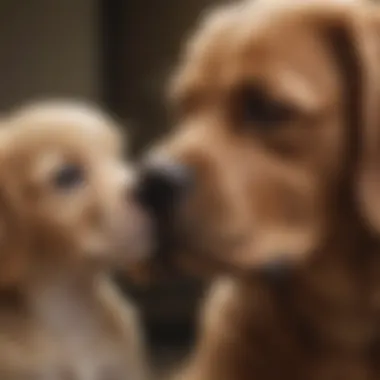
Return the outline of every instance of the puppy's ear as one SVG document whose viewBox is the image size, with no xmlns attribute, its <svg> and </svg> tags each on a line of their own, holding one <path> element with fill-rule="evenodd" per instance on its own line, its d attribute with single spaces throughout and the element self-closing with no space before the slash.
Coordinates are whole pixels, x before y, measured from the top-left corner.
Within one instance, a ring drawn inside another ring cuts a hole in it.
<svg viewBox="0 0 380 380">
<path fill-rule="evenodd" d="M 346 172 L 342 174 L 347 182 L 347 190 L 352 191 L 350 198 L 356 200 L 359 213 L 374 230 L 380 232 L 380 8 L 363 1 L 362 5 L 357 4 L 353 9 L 338 11 L 335 18 L 329 19 L 324 25 L 327 32 L 327 40 L 331 45 L 332 55 L 336 60 L 339 74 L 345 86 L 344 90 L 345 112 L 347 130 L 348 151 L 346 155 Z"/>
<path fill-rule="evenodd" d="M 24 279 L 27 268 L 27 259 L 26 252 L 23 246 L 25 242 L 24 233 L 21 231 L 22 225 L 14 216 L 12 211 L 7 201 L 0 195 L 0 288 L 17 286 Z M 0 183 L 0 194 L 3 190 Z"/>
<path fill-rule="evenodd" d="M 25 251 L 22 246 L 26 243 L 24 237 L 26 236 L 22 230 L 23 224 L 18 218 L 14 203 L 12 185 L 15 173 L 12 173 L 9 166 L 9 154 L 12 150 L 12 135 L 13 129 L 10 124 L 3 118 L 0 122 L 0 288 L 9 287 L 18 284 L 23 277 L 26 269 L 27 269 Z"/>
</svg>

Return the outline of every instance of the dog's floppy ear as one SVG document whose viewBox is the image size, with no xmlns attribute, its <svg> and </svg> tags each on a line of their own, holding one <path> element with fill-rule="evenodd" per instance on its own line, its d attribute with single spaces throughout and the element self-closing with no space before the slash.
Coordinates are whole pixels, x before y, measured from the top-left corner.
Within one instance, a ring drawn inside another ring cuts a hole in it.
<svg viewBox="0 0 380 380">
<path fill-rule="evenodd" d="M 380 8 L 369 3 L 359 2 L 352 8 L 338 10 L 333 17 L 325 21 L 326 40 L 331 44 L 332 55 L 336 60 L 339 73 L 345 86 L 343 90 L 346 113 L 345 112 L 348 141 L 348 151 L 346 157 L 346 171 L 343 175 L 346 181 L 347 190 L 351 192 L 350 198 L 357 202 L 357 207 L 360 215 L 370 227 L 380 233 Z"/>
<path fill-rule="evenodd" d="M 358 140 L 358 152 L 356 187 L 359 208 L 364 219 L 373 230 L 378 233 L 380 232 L 380 9 L 376 6 L 364 16 L 363 25 L 361 29 L 362 38 L 357 38 L 356 43 L 360 45 L 361 55 L 363 62 L 362 70 L 361 107 L 361 116 L 362 122 L 358 126 L 359 131 L 356 136 Z"/>
<path fill-rule="evenodd" d="M 13 206 L 12 198 L 13 192 L 10 183 L 12 179 L 9 174 L 11 174 L 9 169 L 9 154 L 12 150 L 12 135 L 13 129 L 10 124 L 5 118 L 0 121 L 0 288 L 13 286 L 19 283 L 21 278 L 23 278 L 27 263 L 26 262 L 25 251 L 22 246 L 25 242 L 23 230 L 23 225 L 18 219 L 18 215 Z"/>
<path fill-rule="evenodd" d="M 24 235 L 21 230 L 22 226 L 17 219 L 10 208 L 7 200 L 0 195 L 0 288 L 11 287 L 19 284 L 23 280 L 27 267 L 27 259 L 26 252 L 24 248 Z M 0 183 L 0 193 L 3 190 Z"/>
</svg>

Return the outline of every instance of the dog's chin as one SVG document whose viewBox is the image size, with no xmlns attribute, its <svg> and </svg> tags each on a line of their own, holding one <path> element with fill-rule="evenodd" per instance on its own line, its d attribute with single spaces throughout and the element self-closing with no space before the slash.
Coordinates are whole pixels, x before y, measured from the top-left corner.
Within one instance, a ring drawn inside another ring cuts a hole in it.
<svg viewBox="0 0 380 380">
<path fill-rule="evenodd" d="M 120 239 L 114 239 L 115 249 L 118 254 L 120 259 L 126 263 L 135 263 L 141 261 L 143 262 L 149 260 L 154 252 L 156 243 L 154 233 L 152 221 L 146 215 L 141 213 L 139 217 L 135 216 L 133 224 L 129 224 L 129 228 L 127 230 L 119 232 L 118 237 Z"/>
<path fill-rule="evenodd" d="M 221 275 L 225 275 L 243 278 L 262 278 L 274 283 L 280 282 L 289 277 L 298 264 L 289 253 L 279 250 L 274 253 L 260 253 L 255 251 L 256 244 L 252 237 L 241 235 L 224 235 L 216 236 L 212 234 L 207 235 L 204 228 L 202 233 L 200 229 L 184 230 L 176 229 L 171 229 L 169 233 L 160 236 L 161 240 L 155 255 L 155 261 L 160 268 L 167 273 L 176 274 L 180 273 L 205 279 L 209 279 Z M 258 257 L 248 264 L 249 260 L 241 260 L 241 255 L 249 257 Z"/>
<path fill-rule="evenodd" d="M 93 264 L 95 268 L 102 269 L 106 268 L 113 270 L 124 269 L 131 265 L 136 265 L 150 260 L 154 252 L 154 240 L 150 234 L 140 235 L 126 238 L 115 238 L 110 242 L 106 242 L 98 241 L 91 245 L 86 247 L 87 249 L 82 251 L 82 256 L 86 264 Z"/>
<path fill-rule="evenodd" d="M 286 259 L 286 255 L 279 255 L 274 259 L 257 266 L 244 266 L 233 260 L 221 258 L 211 252 L 204 252 L 198 251 L 193 248 L 184 249 L 177 255 L 172 265 L 178 268 L 189 275 L 208 280 L 220 276 L 228 276 L 238 278 L 242 280 L 247 279 L 259 279 L 273 285 L 282 284 L 290 278 L 291 278 L 298 264 Z"/>
<path fill-rule="evenodd" d="M 199 230 L 179 229 L 177 224 L 177 227 L 163 233 L 158 236 L 158 243 L 154 258 L 155 264 L 162 270 L 175 275 L 179 273 L 204 278 L 211 278 L 219 275 L 230 274 L 234 274 L 241 275 L 247 272 L 246 268 L 237 266 L 233 261 L 228 259 L 228 251 L 234 251 L 239 245 L 239 239 L 217 239 L 208 237 L 204 232 L 202 234 Z"/>
</svg>

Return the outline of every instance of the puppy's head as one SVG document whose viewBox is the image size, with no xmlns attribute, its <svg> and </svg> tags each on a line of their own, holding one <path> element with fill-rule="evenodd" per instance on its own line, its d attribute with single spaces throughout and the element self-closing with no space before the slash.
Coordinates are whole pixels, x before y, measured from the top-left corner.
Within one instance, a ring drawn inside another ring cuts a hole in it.
<svg viewBox="0 0 380 380">
<path fill-rule="evenodd" d="M 182 251 L 217 262 L 242 268 L 250 268 L 278 260 L 298 262 L 320 247 L 339 224 L 352 222 L 356 217 L 356 205 L 363 216 L 377 222 L 378 209 L 373 200 L 378 192 L 375 181 L 378 151 L 379 67 L 379 11 L 366 4 L 327 2 L 264 2 L 256 1 L 233 5 L 214 12 L 206 18 L 187 46 L 172 83 L 172 100 L 179 119 L 175 129 L 149 156 L 142 176 L 141 197 L 158 219 L 162 237 L 176 248 L 174 252 Z"/>
<path fill-rule="evenodd" d="M 86 265 L 86 267 L 108 264 L 139 258 L 147 253 L 150 243 L 148 222 L 135 202 L 132 192 L 133 172 L 124 162 L 122 140 L 114 122 L 96 110 L 84 105 L 61 102 L 35 104 L 20 110 L 10 117 L 2 131 L 0 153 L 1 158 L 0 167 L 0 246 L 3 280 L 22 275 L 32 275 L 52 266 L 59 268 Z"/>
</svg>

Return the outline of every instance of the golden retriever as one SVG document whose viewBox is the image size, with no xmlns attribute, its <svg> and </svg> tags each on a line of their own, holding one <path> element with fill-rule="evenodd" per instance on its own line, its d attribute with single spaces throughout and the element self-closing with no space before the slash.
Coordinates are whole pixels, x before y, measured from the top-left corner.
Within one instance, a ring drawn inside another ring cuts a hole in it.
<svg viewBox="0 0 380 380">
<path fill-rule="evenodd" d="M 207 15 L 187 45 L 171 84 L 172 99 L 178 120 L 176 129 L 146 157 L 138 190 L 140 199 L 156 218 L 161 243 L 160 258 L 214 270 L 219 277 L 212 286 L 202 314 L 198 343 L 188 365 L 180 375 L 181 380 L 380 380 L 380 243 L 378 234 L 380 226 L 380 139 L 380 9 L 366 2 L 308 1 L 264 1 L 257 0 L 223 6 Z"/>
<path fill-rule="evenodd" d="M 91 106 L 68 101 L 48 101 L 25 106 L 4 119 L 0 137 L 0 315 L 0 379 L 5 380 L 27 379 L 34 380 L 99 380 L 144 379 L 146 374 L 143 349 L 137 317 L 134 307 L 126 302 L 108 278 L 108 269 L 114 267 L 121 268 L 147 255 L 151 244 L 149 220 L 135 202 L 132 191 L 133 171 L 124 162 L 121 136 L 114 121 Z"/>
</svg>

